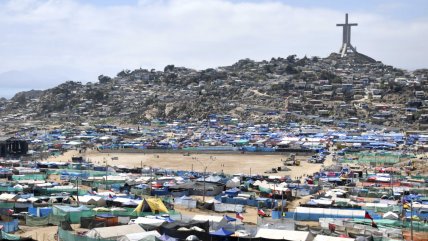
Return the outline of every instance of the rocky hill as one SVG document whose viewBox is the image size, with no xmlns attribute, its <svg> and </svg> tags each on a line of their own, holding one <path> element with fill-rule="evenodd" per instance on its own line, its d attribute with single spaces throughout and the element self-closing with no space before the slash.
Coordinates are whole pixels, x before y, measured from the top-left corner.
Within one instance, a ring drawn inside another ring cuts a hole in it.
<svg viewBox="0 0 428 241">
<path fill-rule="evenodd" d="M 172 120 L 177 119 L 205 119 L 212 113 L 226 115 L 253 122 L 273 122 L 306 118 L 316 121 L 330 121 L 356 119 L 363 121 L 395 126 L 425 124 L 427 70 L 410 72 L 385 65 L 361 54 L 352 54 L 342 58 L 336 53 L 324 58 L 315 57 L 298 59 L 295 55 L 258 62 L 248 59 L 243 59 L 230 66 L 206 69 L 200 71 L 172 65 L 166 66 L 163 71 L 142 69 L 130 70 L 123 70 L 113 77 L 101 75 L 95 83 L 66 82 L 51 89 L 18 93 L 10 100 L 0 99 L 1 118 L 23 118 L 27 120 L 72 121 L 123 122 L 134 123 L 156 119 Z M 408 108 L 414 108 L 410 113 Z"/>
</svg>

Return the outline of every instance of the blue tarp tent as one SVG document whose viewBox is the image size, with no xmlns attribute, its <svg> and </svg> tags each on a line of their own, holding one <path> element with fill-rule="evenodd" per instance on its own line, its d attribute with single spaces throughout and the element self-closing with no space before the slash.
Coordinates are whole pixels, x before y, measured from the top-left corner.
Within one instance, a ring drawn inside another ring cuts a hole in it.
<svg viewBox="0 0 428 241">
<path fill-rule="evenodd" d="M 225 218 L 228 222 L 232 222 L 236 221 L 236 219 L 227 215 L 224 216 Z"/>
<path fill-rule="evenodd" d="M 159 240 L 164 241 L 178 241 L 178 239 L 171 237 L 165 234 L 164 234 L 158 238 Z"/>
<path fill-rule="evenodd" d="M 225 195 L 226 194 L 231 197 L 236 197 L 240 191 L 238 188 L 231 188 L 233 189 L 229 189 L 225 191 Z"/>
<path fill-rule="evenodd" d="M 156 219 L 160 219 L 165 221 L 169 223 L 175 222 L 176 221 L 169 217 L 161 217 L 157 216 Z"/>
<path fill-rule="evenodd" d="M 220 236 L 229 236 L 233 234 L 234 234 L 234 232 L 226 230 L 227 229 L 221 228 L 220 229 L 216 230 L 218 231 L 210 232 L 211 235 Z"/>
</svg>

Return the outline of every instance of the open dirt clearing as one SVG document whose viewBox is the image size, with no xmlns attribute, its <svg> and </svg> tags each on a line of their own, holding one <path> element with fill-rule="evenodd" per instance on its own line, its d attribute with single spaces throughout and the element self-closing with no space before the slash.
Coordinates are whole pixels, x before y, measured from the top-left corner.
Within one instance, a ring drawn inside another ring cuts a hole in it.
<svg viewBox="0 0 428 241">
<path fill-rule="evenodd" d="M 103 165 L 107 162 L 108 166 L 124 166 L 133 167 L 148 166 L 156 168 L 162 168 L 176 170 L 191 170 L 203 172 L 206 165 L 207 171 L 212 172 L 231 174 L 263 174 L 266 170 L 283 166 L 281 160 L 285 160 L 288 156 L 276 155 L 260 155 L 238 154 L 192 154 L 188 156 L 178 153 L 142 154 L 144 153 L 102 153 L 92 150 L 90 150 L 85 153 L 81 154 L 75 151 L 66 152 L 63 156 L 55 157 L 50 157 L 47 161 L 71 161 L 71 157 L 82 155 L 87 159 L 96 164 Z M 302 176 L 305 174 L 311 174 L 320 170 L 321 164 L 306 163 L 307 156 L 299 156 L 296 158 L 301 160 L 301 166 L 290 166 L 291 171 L 280 172 L 272 175 L 289 175 L 293 178 Z M 329 165 L 331 161 L 328 157 L 324 165 Z M 117 157 L 117 160 L 112 160 L 113 157 Z"/>
</svg>

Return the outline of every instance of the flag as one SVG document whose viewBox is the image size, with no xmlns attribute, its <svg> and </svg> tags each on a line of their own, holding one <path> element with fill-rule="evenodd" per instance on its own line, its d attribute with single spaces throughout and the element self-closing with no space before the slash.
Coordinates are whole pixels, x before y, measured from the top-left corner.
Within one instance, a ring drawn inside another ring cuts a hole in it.
<svg viewBox="0 0 428 241">
<path fill-rule="evenodd" d="M 376 223 L 372 220 L 371 226 L 374 228 L 378 229 L 378 227 Z"/>
<path fill-rule="evenodd" d="M 334 232 L 336 227 L 336 225 L 331 223 L 330 224 L 329 222 L 328 227 L 331 232 Z"/>
<path fill-rule="evenodd" d="M 241 220 L 241 222 L 244 218 L 242 214 L 238 212 L 236 214 L 236 218 Z"/>
<path fill-rule="evenodd" d="M 368 219 L 374 220 L 373 219 L 367 211 L 365 213 L 365 217 L 363 218 Z"/>
<path fill-rule="evenodd" d="M 266 217 L 267 216 L 265 212 L 261 209 L 258 209 L 257 215 L 258 214 L 259 216 Z"/>
</svg>

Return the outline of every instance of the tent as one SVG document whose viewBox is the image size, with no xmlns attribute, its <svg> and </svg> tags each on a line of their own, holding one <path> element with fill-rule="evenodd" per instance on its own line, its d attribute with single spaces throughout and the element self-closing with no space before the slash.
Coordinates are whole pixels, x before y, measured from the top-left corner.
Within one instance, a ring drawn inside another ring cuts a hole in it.
<svg viewBox="0 0 428 241">
<path fill-rule="evenodd" d="M 156 231 L 150 231 L 148 232 L 143 232 L 137 233 L 127 234 L 118 239 L 118 241 L 156 241 L 158 237 L 159 238 L 162 236 Z"/>
<path fill-rule="evenodd" d="M 159 198 L 147 198 L 143 200 L 142 200 L 135 209 L 134 212 L 140 213 L 141 212 L 165 213 L 166 213 L 170 212 L 168 210 L 161 199 Z"/>
<path fill-rule="evenodd" d="M 145 232 L 145 231 L 140 225 L 136 224 L 132 224 L 130 225 L 123 225 L 112 227 L 94 228 L 87 232 L 85 236 L 96 239 L 114 239 L 129 234 Z"/>
<path fill-rule="evenodd" d="M 190 197 L 186 196 L 182 196 L 182 197 L 177 198 L 174 200 L 174 204 L 182 206 L 186 208 L 196 208 L 197 202 L 198 201 L 194 200 Z"/>
<path fill-rule="evenodd" d="M 100 207 L 101 206 L 105 206 L 106 204 L 106 202 L 104 198 L 99 196 L 94 196 L 86 195 L 84 196 L 73 196 L 75 200 L 79 200 L 79 203 L 87 205 L 92 205 Z"/>
<path fill-rule="evenodd" d="M 388 212 L 383 215 L 383 219 L 385 219 L 398 220 L 399 218 L 398 214 L 397 214 L 393 212 L 390 211 Z"/>
<path fill-rule="evenodd" d="M 160 227 L 164 222 L 165 224 L 165 220 L 155 218 L 139 217 L 135 219 L 131 219 L 129 222 L 129 224 L 137 224 L 148 225 L 158 227 Z"/>
<path fill-rule="evenodd" d="M 337 237 L 321 235 L 317 235 L 313 241 L 353 241 L 356 239 L 352 238 Z"/>
<path fill-rule="evenodd" d="M 228 222 L 224 216 L 219 216 L 201 215 L 195 215 L 192 220 L 195 221 L 201 221 L 205 222 L 207 221 L 213 226 L 219 227 L 218 228 L 227 226 L 228 224 Z"/>
<path fill-rule="evenodd" d="M 234 234 L 234 232 L 226 230 L 227 229 L 221 228 L 213 232 L 210 232 L 211 235 L 220 236 L 229 236 L 233 234 Z"/>
<path fill-rule="evenodd" d="M 164 241 L 178 241 L 178 239 L 171 237 L 165 234 L 164 234 L 158 238 L 159 240 Z"/>
<path fill-rule="evenodd" d="M 237 188 L 232 188 L 227 190 L 226 189 L 225 194 L 232 197 L 236 197 L 241 190 L 240 190 Z"/>
<path fill-rule="evenodd" d="M 229 216 L 227 215 L 224 216 L 227 221 L 230 222 L 234 222 L 238 219 Z"/>
<path fill-rule="evenodd" d="M 12 194 L 4 193 L 0 195 L 0 200 L 3 201 L 14 201 L 18 199 L 18 195 L 16 194 Z"/>
<path fill-rule="evenodd" d="M 304 231 L 281 230 L 277 229 L 273 229 L 259 228 L 257 232 L 255 237 L 257 238 L 261 238 L 277 240 L 281 240 L 300 241 L 307 241 L 312 240 L 312 235 L 310 232 Z"/>
<path fill-rule="evenodd" d="M 108 212 L 111 210 L 109 208 L 103 207 L 99 207 L 91 209 L 96 212 Z"/>
<path fill-rule="evenodd" d="M 188 236 L 185 240 L 188 241 L 199 241 L 200 240 L 197 236 L 193 235 Z"/>
<path fill-rule="evenodd" d="M 226 187 L 231 188 L 238 187 L 240 186 L 240 182 L 241 182 L 239 178 L 237 177 L 235 177 L 227 181 L 226 186 Z"/>
</svg>

